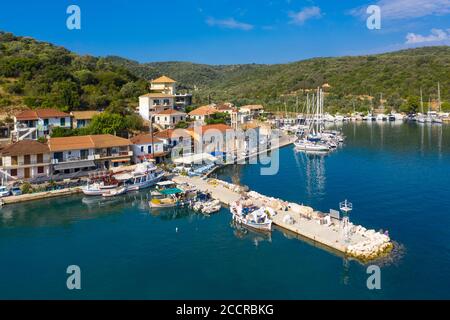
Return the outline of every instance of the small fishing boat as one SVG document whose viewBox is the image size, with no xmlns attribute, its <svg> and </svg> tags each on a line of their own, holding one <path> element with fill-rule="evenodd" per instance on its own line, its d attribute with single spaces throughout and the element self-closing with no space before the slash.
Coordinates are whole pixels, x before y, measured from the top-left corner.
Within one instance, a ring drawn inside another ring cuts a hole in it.
<svg viewBox="0 0 450 320">
<path fill-rule="evenodd" d="M 98 181 L 89 181 L 86 186 L 82 187 L 82 191 L 85 195 L 92 196 L 100 196 L 104 193 L 112 189 L 113 189 L 117 188 L 119 184 L 116 180 L 112 179 L 106 179 L 108 180 Z"/>
<path fill-rule="evenodd" d="M 196 198 L 194 199 L 196 200 L 191 203 L 191 207 L 194 211 L 203 213 L 204 214 L 209 214 L 214 213 L 220 211 L 221 207 L 220 201 L 218 200 L 213 199 L 210 193 L 198 192 Z"/>
<path fill-rule="evenodd" d="M 152 198 L 149 202 L 150 208 L 165 208 L 174 207 L 182 205 L 182 199 L 181 195 L 183 194 L 183 190 L 178 188 L 168 188 L 163 190 L 153 191 L 151 194 Z"/>
<path fill-rule="evenodd" d="M 238 223 L 246 226 L 253 229 L 261 231 L 271 231 L 272 223 L 270 216 L 274 216 L 275 214 L 274 210 L 270 208 L 266 207 L 257 207 L 247 201 L 249 200 L 240 200 L 231 204 L 230 210 L 232 214 L 233 220 Z"/>
<path fill-rule="evenodd" d="M 122 187 L 113 188 L 115 189 L 110 189 L 102 193 L 102 196 L 105 197 L 113 197 L 125 194 L 127 192 L 127 188 L 124 186 L 120 186 Z"/>
</svg>

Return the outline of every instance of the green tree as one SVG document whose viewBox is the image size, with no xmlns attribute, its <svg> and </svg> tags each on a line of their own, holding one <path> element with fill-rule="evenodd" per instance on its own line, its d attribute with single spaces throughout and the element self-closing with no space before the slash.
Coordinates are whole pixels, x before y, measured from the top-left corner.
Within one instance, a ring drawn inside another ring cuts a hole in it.
<svg viewBox="0 0 450 320">
<path fill-rule="evenodd" d="M 92 134 L 115 134 L 126 129 L 126 124 L 122 116 L 118 114 L 113 114 L 106 112 L 104 112 L 95 116 L 94 117 L 89 125 L 89 129 Z"/>
<path fill-rule="evenodd" d="M 228 113 L 216 113 L 209 116 L 211 117 L 205 120 L 206 124 L 218 124 L 220 123 L 225 124 L 229 122 L 230 121 L 230 117 Z"/>
<path fill-rule="evenodd" d="M 62 82 L 57 82 L 52 85 L 51 98 L 51 102 L 59 109 L 64 111 L 68 111 L 80 107 L 80 100 L 79 89 L 76 83 L 69 81 L 64 81 Z"/>
<path fill-rule="evenodd" d="M 420 98 L 416 96 L 410 96 L 405 103 L 402 104 L 400 109 L 402 112 L 409 113 L 415 113 L 419 110 L 420 104 Z"/>
<path fill-rule="evenodd" d="M 450 112 L 450 103 L 446 101 L 441 103 L 441 107 L 442 111 L 446 112 Z"/>
<path fill-rule="evenodd" d="M 184 129 L 188 128 L 189 125 L 188 122 L 184 121 L 181 121 L 177 123 L 175 127 L 175 128 L 180 129 Z"/>
</svg>

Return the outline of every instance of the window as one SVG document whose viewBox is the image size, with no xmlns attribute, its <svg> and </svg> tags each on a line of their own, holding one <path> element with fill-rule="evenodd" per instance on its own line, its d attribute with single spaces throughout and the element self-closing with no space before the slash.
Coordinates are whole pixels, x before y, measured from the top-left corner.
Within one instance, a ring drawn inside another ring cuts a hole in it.
<svg viewBox="0 0 450 320">
<path fill-rule="evenodd" d="M 144 146 L 141 146 L 140 150 L 141 148 L 141 152 L 144 152 Z"/>
<path fill-rule="evenodd" d="M 173 117 L 172 118 L 172 122 L 175 123 L 177 121 L 175 119 L 177 118 Z"/>
<path fill-rule="evenodd" d="M 167 119 L 169 118 L 165 117 L 165 121 L 169 120 Z"/>
<path fill-rule="evenodd" d="M 18 173 L 17 175 L 17 169 L 11 169 L 11 171 L 10 175 L 14 177 L 17 177 Z"/>
<path fill-rule="evenodd" d="M 152 153 L 152 149 L 150 148 L 153 146 L 149 145 L 148 148 L 148 153 Z"/>
<path fill-rule="evenodd" d="M 84 160 L 88 159 L 89 155 L 89 150 L 87 149 L 82 149 L 84 150 L 80 150 L 80 157 L 83 161 Z"/>
<path fill-rule="evenodd" d="M 49 122 L 49 119 L 44 119 L 44 126 L 48 126 Z"/>
<path fill-rule="evenodd" d="M 43 154 L 37 154 L 37 163 L 43 163 Z"/>
<path fill-rule="evenodd" d="M 11 160 L 12 165 L 17 165 L 18 163 L 18 157 L 17 156 L 13 156 L 12 155 Z"/>
<path fill-rule="evenodd" d="M 164 99 L 164 103 L 165 105 L 169 105 L 170 101 L 169 103 L 169 99 Z"/>
<path fill-rule="evenodd" d="M 60 124 L 61 126 L 65 126 L 66 122 L 65 120 L 67 120 L 65 118 L 61 118 L 60 120 Z"/>
<path fill-rule="evenodd" d="M 44 172 L 44 167 L 43 166 L 39 166 L 37 169 L 37 173 L 39 174 L 43 174 Z"/>
<path fill-rule="evenodd" d="M 159 105 L 160 104 L 160 100 L 158 99 L 156 99 L 153 101 L 153 105 Z"/>
</svg>

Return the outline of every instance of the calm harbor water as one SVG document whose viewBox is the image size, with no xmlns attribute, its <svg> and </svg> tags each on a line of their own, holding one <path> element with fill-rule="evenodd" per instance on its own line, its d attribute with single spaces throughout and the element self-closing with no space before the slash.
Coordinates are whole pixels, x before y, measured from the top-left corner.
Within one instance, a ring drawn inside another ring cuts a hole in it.
<svg viewBox="0 0 450 320">
<path fill-rule="evenodd" d="M 355 206 L 350 220 L 370 228 L 388 230 L 401 249 L 388 261 L 381 261 L 381 290 L 369 291 L 366 286 L 366 266 L 360 264 L 276 230 L 268 237 L 230 226 L 230 215 L 226 209 L 211 217 L 204 217 L 185 210 L 169 209 L 151 212 L 147 205 L 147 192 L 140 192 L 109 200 L 76 196 L 9 206 L 0 209 L 0 298 L 37 298 L 88 299 L 92 298 L 159 299 L 211 299 L 215 298 L 252 299 L 309 299 L 318 298 L 335 299 L 450 298 L 450 126 L 430 126 L 362 123 L 344 125 L 343 130 L 347 138 L 345 147 L 325 157 L 296 154 L 291 146 L 280 150 L 280 172 L 274 176 L 259 176 L 259 165 L 228 167 L 217 173 L 220 178 L 246 185 L 261 193 L 309 205 L 326 212 L 347 197 Z M 74 264 L 81 267 L 82 291 L 69 291 L 66 287 L 66 267 Z"/>
</svg>

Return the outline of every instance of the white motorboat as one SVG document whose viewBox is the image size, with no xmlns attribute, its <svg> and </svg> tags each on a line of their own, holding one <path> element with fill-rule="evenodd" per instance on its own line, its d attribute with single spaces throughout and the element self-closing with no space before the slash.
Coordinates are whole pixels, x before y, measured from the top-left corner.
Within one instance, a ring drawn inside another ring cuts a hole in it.
<svg viewBox="0 0 450 320">
<path fill-rule="evenodd" d="M 105 197 L 112 197 L 122 195 L 126 193 L 127 192 L 127 188 L 125 186 L 121 186 L 116 188 L 110 189 L 102 193 L 102 196 Z"/>
<path fill-rule="evenodd" d="M 330 149 L 330 147 L 325 143 L 308 141 L 307 139 L 300 139 L 294 143 L 296 149 L 303 151 L 322 151 L 322 152 L 331 150 Z"/>
<path fill-rule="evenodd" d="M 238 223 L 246 226 L 253 229 L 261 231 L 271 231 L 272 221 L 270 217 L 276 214 L 274 210 L 270 208 L 266 207 L 261 207 L 259 208 L 250 204 L 246 202 L 249 200 L 240 200 L 231 204 L 230 210 L 233 216 L 233 220 Z"/>
<path fill-rule="evenodd" d="M 102 181 L 103 182 L 98 182 L 88 183 L 86 186 L 82 187 L 82 191 L 85 195 L 92 196 L 100 196 L 104 193 L 110 190 L 118 187 L 118 183 L 106 183 Z"/>
<path fill-rule="evenodd" d="M 134 191 L 143 189 L 148 188 L 154 185 L 161 180 L 165 173 L 157 167 L 151 162 L 144 162 L 137 165 L 133 172 L 129 173 L 124 173 L 115 175 L 115 178 L 126 186 L 127 191 Z"/>
</svg>

